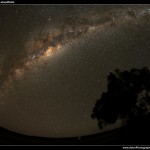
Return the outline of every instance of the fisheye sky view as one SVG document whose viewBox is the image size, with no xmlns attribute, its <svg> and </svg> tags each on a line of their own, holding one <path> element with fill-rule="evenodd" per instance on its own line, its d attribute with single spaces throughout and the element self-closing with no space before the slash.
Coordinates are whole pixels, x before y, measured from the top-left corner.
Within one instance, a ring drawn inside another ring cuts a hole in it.
<svg viewBox="0 0 150 150">
<path fill-rule="evenodd" d="M 102 93 L 107 91 L 107 76 L 117 68 L 121 70 L 129 70 L 133 68 L 140 69 L 144 67 L 150 68 L 150 5 L 1 5 L 0 8 L 0 95 L 0 126 L 9 130 L 26 135 L 57 138 L 66 137 L 72 137 L 90 135 L 114 129 L 119 127 L 123 124 L 119 120 L 100 129 L 96 119 L 92 119 L 91 115 L 96 102 L 101 97 Z"/>
</svg>

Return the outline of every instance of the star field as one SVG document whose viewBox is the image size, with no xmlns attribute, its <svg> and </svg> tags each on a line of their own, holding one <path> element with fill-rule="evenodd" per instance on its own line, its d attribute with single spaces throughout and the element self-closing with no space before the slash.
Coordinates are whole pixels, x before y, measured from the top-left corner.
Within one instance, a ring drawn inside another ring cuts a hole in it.
<svg viewBox="0 0 150 150">
<path fill-rule="evenodd" d="M 107 75 L 116 68 L 123 69 L 129 69 L 133 67 L 141 67 L 145 66 L 149 67 L 150 31 L 150 6 L 148 5 L 74 5 L 38 5 L 28 6 L 15 5 L 13 6 L 0 6 L 0 33 L 0 98 L 0 114 L 1 126 L 17 132 L 30 135 L 50 137 L 68 137 L 92 134 L 100 132 L 96 121 L 91 119 L 91 113 L 96 101 L 106 89 L 107 83 Z M 116 123 L 115 125 L 108 127 L 105 130 L 118 127 L 120 123 Z"/>
</svg>

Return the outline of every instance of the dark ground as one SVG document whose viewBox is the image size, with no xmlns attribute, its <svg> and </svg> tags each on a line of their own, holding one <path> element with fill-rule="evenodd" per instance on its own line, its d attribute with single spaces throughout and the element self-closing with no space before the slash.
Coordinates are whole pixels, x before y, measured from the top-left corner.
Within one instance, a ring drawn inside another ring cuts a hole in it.
<svg viewBox="0 0 150 150">
<path fill-rule="evenodd" d="M 3 145 L 149 145 L 150 143 L 149 134 L 150 136 L 150 115 L 148 115 L 146 116 L 141 118 L 135 121 L 134 121 L 129 125 L 127 125 L 118 129 L 113 130 L 98 134 L 86 136 L 81 137 L 79 141 L 77 137 L 69 138 L 44 138 L 40 137 L 28 136 L 20 134 L 7 130 L 3 128 L 0 128 L 0 144 Z"/>
</svg>

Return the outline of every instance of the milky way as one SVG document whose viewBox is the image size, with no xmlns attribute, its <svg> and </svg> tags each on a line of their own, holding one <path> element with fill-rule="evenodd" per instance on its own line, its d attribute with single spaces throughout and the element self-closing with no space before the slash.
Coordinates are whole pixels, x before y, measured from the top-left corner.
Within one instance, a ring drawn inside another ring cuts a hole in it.
<svg viewBox="0 0 150 150">
<path fill-rule="evenodd" d="M 0 68 L 1 69 L 0 80 L 1 85 L 0 88 L 0 95 L 1 97 L 0 102 L 2 105 L 6 105 L 10 103 L 6 97 L 13 88 L 16 81 L 20 82 L 24 81 L 26 76 L 30 76 L 32 70 L 49 64 L 53 58 L 57 58 L 58 61 L 48 68 L 50 73 L 42 72 L 43 76 L 37 70 L 36 74 L 37 78 L 41 75 L 44 80 L 44 74 L 51 74 L 51 85 L 53 82 L 53 78 L 66 79 L 72 81 L 72 84 L 76 85 L 77 80 L 73 79 L 79 77 L 80 72 L 84 72 L 84 66 L 82 69 L 82 64 L 88 64 L 87 56 L 92 58 L 92 54 L 88 48 L 88 43 L 95 45 L 98 43 L 103 50 L 101 50 L 101 57 L 105 62 L 105 49 L 103 45 L 109 49 L 113 49 L 114 41 L 116 42 L 115 38 L 117 39 L 116 35 L 120 36 L 120 31 L 125 30 L 128 26 L 138 31 L 138 28 L 141 28 L 142 24 L 146 24 L 150 18 L 150 5 L 136 6 L 132 5 L 126 6 L 121 5 L 115 6 L 102 6 L 98 5 L 96 6 L 28 6 L 30 14 L 26 11 L 26 6 L 17 6 L 13 7 L 9 6 L 1 6 L 1 13 L 7 13 L 8 18 L 2 17 L 1 29 L 3 34 L 1 37 Z M 63 70 L 63 65 L 58 69 L 63 71 L 73 67 L 79 72 L 75 73 L 70 72 L 70 76 L 65 76 L 66 72 L 60 77 L 55 73 L 57 69 L 57 63 L 63 59 L 64 59 L 64 55 L 69 60 L 66 65 L 67 67 Z M 89 41 L 82 45 L 84 45 L 87 50 L 83 59 L 87 60 L 80 64 L 78 64 L 76 69 L 73 60 L 78 59 L 80 63 L 82 54 L 82 50 L 80 50 L 78 58 L 74 57 L 78 52 L 71 52 L 71 50 L 75 48 L 80 49 L 80 42 Z M 62 87 L 66 84 L 69 90 L 70 82 L 64 82 L 62 85 L 60 80 L 57 87 L 55 81 L 53 86 L 55 87 L 54 94 L 58 87 L 61 92 Z M 46 129 L 41 133 L 33 132 L 33 134 L 45 136 L 50 136 L 50 134 L 46 134 Z M 130 37 L 136 37 L 136 35 L 130 35 L 124 38 L 124 33 L 119 40 L 125 39 L 122 43 Z M 60 127 L 59 125 L 57 130 L 52 132 L 52 136 L 57 133 L 59 137 L 62 132 L 58 133 Z M 115 57 L 111 60 L 108 55 L 106 62 L 112 63 L 113 59 L 115 62 L 116 56 Z M 57 108 L 64 111 L 63 104 L 58 104 Z M 65 132 L 69 135 L 62 134 L 65 136 L 73 136 L 77 134 L 73 133 Z M 18 17 L 18 21 L 16 18 L 16 25 L 12 18 L 14 14 Z M 8 20 L 15 25 L 11 28 L 7 24 Z M 93 55 L 98 56 L 99 54 L 96 50 L 93 51 Z M 84 126 L 89 121 L 80 122 Z M 33 107 L 40 108 L 36 102 Z M 44 107 L 47 112 L 45 104 L 43 103 L 40 107 Z M 115 39 L 107 40 L 107 37 L 112 37 Z M 90 133 L 97 132 L 97 127 L 94 131 L 90 131 Z M 132 41 L 128 46 L 135 44 Z M 40 84 L 39 81 L 34 81 L 34 83 Z M 107 54 L 113 52 L 108 50 Z M 79 93 L 74 91 L 76 89 L 72 89 L 74 93 Z M 107 63 L 104 68 L 107 70 Z M 97 80 L 102 84 L 101 79 Z M 24 15 L 19 15 L 19 11 Z M 76 95 L 74 94 L 73 96 L 75 100 Z M 73 102 L 76 106 L 78 103 Z M 121 51 L 119 55 L 123 55 Z M 103 66 L 103 62 L 99 65 Z M 89 72 L 85 72 L 87 76 Z M 84 78 L 81 73 L 82 80 Z M 36 76 L 32 79 L 36 80 Z M 91 107 L 90 103 L 87 107 Z M 149 39 L 148 35 L 146 39 Z M 100 38 L 100 41 L 96 40 Z M 98 66 L 98 63 L 94 66 Z M 20 106 L 17 106 L 19 110 Z M 84 118 L 87 118 L 86 114 Z M 127 43 L 124 48 L 128 45 Z M 97 39 L 95 38 L 99 35 Z M 147 48 L 149 44 L 147 43 Z M 91 70 L 95 67 L 93 66 Z M 81 82 L 81 87 L 83 83 Z M 93 49 L 94 45 L 91 49 Z M 88 53 L 90 53 L 90 57 Z M 45 84 L 47 84 L 46 80 Z M 88 95 L 85 91 L 83 91 Z M 82 105 L 86 105 L 86 103 Z M 63 124 L 62 129 L 63 131 Z"/>
<path fill-rule="evenodd" d="M 150 11 L 149 7 L 145 8 L 127 8 L 129 9 L 124 8 L 115 10 L 112 10 L 107 12 L 102 16 L 101 16 L 95 12 L 96 13 L 92 15 L 94 16 L 86 16 L 81 17 L 79 16 L 74 19 L 70 18 L 69 22 L 65 22 L 65 24 L 61 25 L 60 28 L 49 31 L 49 29 L 44 33 L 39 34 L 37 38 L 35 39 L 29 39 L 35 41 L 32 41 L 32 44 L 28 43 L 26 49 L 27 53 L 28 51 L 27 57 L 22 59 L 20 64 L 20 62 L 8 71 L 8 75 L 5 75 L 9 77 L 7 79 L 3 81 L 2 86 L 4 85 L 4 89 L 9 87 L 6 86 L 16 78 L 20 78 L 24 73 L 27 69 L 29 69 L 34 62 L 35 64 L 35 61 L 39 61 L 43 62 L 48 57 L 50 57 L 56 52 L 64 45 L 78 38 L 83 38 L 80 36 L 84 36 L 84 34 L 90 33 L 96 30 L 107 30 L 107 28 L 117 26 L 127 21 L 135 20 L 141 17 L 149 15 Z"/>
</svg>

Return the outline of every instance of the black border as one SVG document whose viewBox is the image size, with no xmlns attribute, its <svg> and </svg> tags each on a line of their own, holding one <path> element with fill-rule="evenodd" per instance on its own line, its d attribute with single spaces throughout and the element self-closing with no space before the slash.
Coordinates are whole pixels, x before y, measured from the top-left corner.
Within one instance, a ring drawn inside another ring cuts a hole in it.
<svg viewBox="0 0 150 150">
<path fill-rule="evenodd" d="M 65 0 L 61 1 L 57 0 L 43 0 L 39 1 L 31 0 L 0 0 L 0 4 L 1 6 L 6 5 L 42 5 L 40 4 L 49 5 L 94 5 L 111 5 L 115 4 L 119 5 L 128 4 L 150 4 L 149 2 L 150 2 L 149 0 L 129 0 L 110 0 L 83 0 L 77 1 Z M 68 146 L 63 145 L 41 145 L 43 150 L 43 146 L 45 147 L 48 146 L 53 147 L 57 146 L 57 148 L 68 148 L 77 147 L 75 148 L 82 147 L 87 147 L 85 146 L 92 148 L 99 147 L 103 149 L 123 149 L 123 146 L 132 146 L 130 145 L 66 145 Z M 0 145 L 0 147 L 7 146 L 12 146 L 16 148 L 17 147 L 27 146 L 31 146 L 31 145 Z M 37 145 L 32 145 L 33 148 L 33 146 L 39 146 Z M 139 146 L 137 145 L 132 145 L 135 146 Z M 13 2 L 15 3 L 10 3 Z M 146 146 L 148 146 L 147 144 Z"/>
<path fill-rule="evenodd" d="M 73 4 L 81 5 L 85 5 L 86 3 L 86 5 L 90 4 L 88 5 L 95 4 L 104 4 L 102 5 L 106 4 L 110 5 L 111 4 L 149 4 L 150 2 L 149 0 L 79 0 L 81 1 L 77 0 L 79 1 L 75 0 L 77 1 L 73 0 L 75 1 L 71 0 L 61 0 L 63 1 L 59 0 L 41 0 L 37 1 L 33 0 L 0 0 L 0 5 L 8 5 L 23 4 L 23 5 L 26 4 L 33 4 L 37 5 L 44 4 L 62 5 L 75 5 Z M 10 3 L 13 2 L 15 3 Z"/>
</svg>

